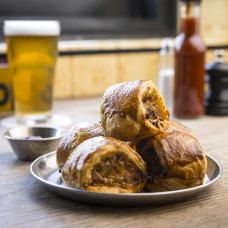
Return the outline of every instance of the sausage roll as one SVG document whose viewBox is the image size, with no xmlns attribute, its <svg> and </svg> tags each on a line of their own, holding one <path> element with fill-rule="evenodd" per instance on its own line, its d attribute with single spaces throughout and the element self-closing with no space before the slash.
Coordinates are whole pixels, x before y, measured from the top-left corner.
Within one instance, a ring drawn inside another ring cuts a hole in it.
<svg viewBox="0 0 228 228">
<path fill-rule="evenodd" d="M 103 96 L 101 104 L 101 123 L 106 135 L 112 137 L 120 139 L 124 141 L 133 141 L 142 139 L 148 137 L 152 136 L 161 132 L 168 127 L 169 119 L 169 113 L 165 106 L 163 98 L 161 97 L 157 88 L 152 81 L 145 81 L 137 81 L 122 83 L 113 86 L 107 89 Z"/>
<path fill-rule="evenodd" d="M 77 147 L 70 156 L 64 165 L 61 172 L 63 181 L 65 185 L 75 188 L 98 192 L 121 193 L 127 193 L 140 192 L 143 188 L 145 184 L 147 176 L 146 166 L 140 155 L 124 142 L 116 139 L 101 136 L 86 140 Z"/>
<path fill-rule="evenodd" d="M 136 149 L 147 164 L 148 176 L 148 180 L 145 189 L 151 192 L 158 191 L 164 191 L 181 189 L 201 185 L 203 182 L 207 167 L 207 160 L 202 147 L 191 130 L 181 124 L 171 121 L 171 127 L 164 132 L 146 140 L 140 142 L 136 144 Z"/>
<path fill-rule="evenodd" d="M 79 144 L 88 139 L 94 137 L 99 136 L 103 136 L 103 130 L 100 124 L 96 124 L 84 122 L 77 124 L 73 127 L 65 134 L 60 143 L 60 144 L 57 149 L 57 155 L 56 155 L 58 167 L 61 169 L 67 159 L 72 152 Z"/>
</svg>

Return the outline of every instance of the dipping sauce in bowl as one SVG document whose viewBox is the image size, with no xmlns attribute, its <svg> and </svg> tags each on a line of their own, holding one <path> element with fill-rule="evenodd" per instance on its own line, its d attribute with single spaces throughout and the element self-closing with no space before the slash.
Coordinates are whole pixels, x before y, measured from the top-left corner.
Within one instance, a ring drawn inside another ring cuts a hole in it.
<svg viewBox="0 0 228 228">
<path fill-rule="evenodd" d="M 4 133 L 4 137 L 8 140 L 13 150 L 19 159 L 22 160 L 32 161 L 38 157 L 49 152 L 54 151 L 56 150 L 62 137 L 64 133 L 64 130 L 60 128 L 50 127 L 20 127 L 16 128 L 13 128 L 9 130 L 8 130 Z"/>
</svg>

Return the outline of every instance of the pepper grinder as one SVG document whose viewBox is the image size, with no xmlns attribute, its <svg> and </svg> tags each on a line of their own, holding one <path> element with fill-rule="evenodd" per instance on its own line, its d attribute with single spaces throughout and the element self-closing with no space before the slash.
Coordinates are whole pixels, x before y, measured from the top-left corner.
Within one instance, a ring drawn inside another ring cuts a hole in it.
<svg viewBox="0 0 228 228">
<path fill-rule="evenodd" d="M 224 51 L 222 50 L 216 50 L 215 53 L 215 62 L 206 65 L 206 71 L 207 73 L 206 80 L 208 84 L 208 89 L 205 96 L 205 104 L 206 114 L 211 115 L 215 115 L 219 116 L 224 115 L 228 115 L 228 64 L 224 62 Z"/>
</svg>

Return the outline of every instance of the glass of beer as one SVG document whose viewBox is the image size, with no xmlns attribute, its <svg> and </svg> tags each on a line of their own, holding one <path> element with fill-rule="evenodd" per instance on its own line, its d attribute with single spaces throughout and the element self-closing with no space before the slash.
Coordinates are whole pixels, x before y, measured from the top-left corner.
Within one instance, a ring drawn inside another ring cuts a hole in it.
<svg viewBox="0 0 228 228">
<path fill-rule="evenodd" d="M 7 48 L 7 54 L 9 65 L 11 70 L 14 98 L 15 112 L 19 122 L 25 123 L 30 120 L 39 122 L 46 121 L 51 117 L 53 94 L 53 83 L 56 59 L 57 55 L 57 44 L 60 31 L 60 26 L 58 21 L 23 21 L 4 21 L 4 35 L 6 36 Z"/>
</svg>

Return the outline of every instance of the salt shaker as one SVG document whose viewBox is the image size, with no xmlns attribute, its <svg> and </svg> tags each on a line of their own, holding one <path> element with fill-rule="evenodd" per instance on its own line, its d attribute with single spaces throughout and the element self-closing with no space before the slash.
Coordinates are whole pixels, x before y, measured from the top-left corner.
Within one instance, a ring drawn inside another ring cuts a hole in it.
<svg viewBox="0 0 228 228">
<path fill-rule="evenodd" d="M 174 43 L 172 39 L 170 38 L 164 38 L 161 45 L 160 56 L 160 63 L 158 77 L 158 88 L 165 101 L 166 105 L 169 110 L 171 115 L 172 115 L 173 111 L 173 97 L 174 77 L 174 64 L 173 66 L 174 58 Z"/>
</svg>

